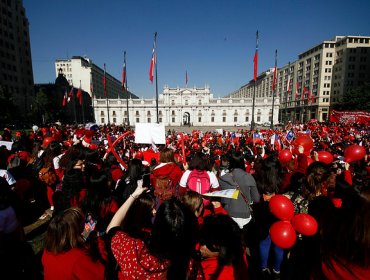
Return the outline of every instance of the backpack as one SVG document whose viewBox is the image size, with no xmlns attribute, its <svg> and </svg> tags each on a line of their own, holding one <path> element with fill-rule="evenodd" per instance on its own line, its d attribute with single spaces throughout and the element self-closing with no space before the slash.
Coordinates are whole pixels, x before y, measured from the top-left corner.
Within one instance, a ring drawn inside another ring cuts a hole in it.
<svg viewBox="0 0 370 280">
<path fill-rule="evenodd" d="M 156 177 L 154 189 L 154 195 L 160 199 L 163 200 L 167 200 L 174 196 L 176 197 L 177 195 L 177 191 L 172 180 L 168 175 L 163 175 L 165 176 L 160 176 Z"/>
<path fill-rule="evenodd" d="M 58 182 L 58 177 L 53 168 L 51 167 L 43 167 L 39 172 L 38 176 L 39 180 L 49 186 L 53 185 Z"/>
<path fill-rule="evenodd" d="M 187 182 L 187 187 L 191 190 L 195 191 L 201 194 L 203 194 L 209 192 L 211 186 L 210 185 L 210 178 L 207 172 L 208 171 L 204 171 L 192 170 L 189 175 Z"/>
</svg>

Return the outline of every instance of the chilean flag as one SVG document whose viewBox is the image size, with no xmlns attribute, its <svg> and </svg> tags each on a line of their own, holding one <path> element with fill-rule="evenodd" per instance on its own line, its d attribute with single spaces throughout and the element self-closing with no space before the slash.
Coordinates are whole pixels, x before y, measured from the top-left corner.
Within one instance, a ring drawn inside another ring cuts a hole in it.
<svg viewBox="0 0 370 280">
<path fill-rule="evenodd" d="M 149 78 L 151 82 L 152 83 L 153 83 L 154 75 L 154 68 L 156 64 L 156 37 L 157 33 L 155 33 L 153 48 L 152 52 L 152 56 L 150 64 L 149 74 Z"/>
<path fill-rule="evenodd" d="M 63 97 L 62 104 L 62 105 L 64 108 L 67 104 L 67 93 L 66 91 Z"/>
<path fill-rule="evenodd" d="M 258 30 L 256 33 L 256 48 L 254 58 L 253 60 L 254 64 L 254 81 L 257 81 L 258 69 Z"/>
<path fill-rule="evenodd" d="M 126 50 L 124 53 L 124 61 L 122 73 L 122 87 L 123 91 L 126 91 Z"/>
</svg>

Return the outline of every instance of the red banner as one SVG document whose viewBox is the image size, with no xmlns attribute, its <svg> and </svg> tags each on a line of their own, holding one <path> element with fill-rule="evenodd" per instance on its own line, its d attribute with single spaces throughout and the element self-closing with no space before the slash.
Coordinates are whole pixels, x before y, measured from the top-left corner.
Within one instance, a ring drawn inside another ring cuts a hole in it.
<svg viewBox="0 0 370 280">
<path fill-rule="evenodd" d="M 370 112 L 360 111 L 340 111 L 332 110 L 330 116 L 330 121 L 333 122 L 337 122 L 341 123 L 346 124 L 346 125 L 355 123 L 362 124 L 370 124 Z"/>
</svg>

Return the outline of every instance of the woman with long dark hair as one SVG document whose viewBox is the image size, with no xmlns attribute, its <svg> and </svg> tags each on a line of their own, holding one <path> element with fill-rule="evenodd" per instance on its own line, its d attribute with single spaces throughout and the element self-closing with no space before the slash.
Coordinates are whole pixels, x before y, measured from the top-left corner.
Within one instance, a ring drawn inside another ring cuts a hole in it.
<svg viewBox="0 0 370 280">
<path fill-rule="evenodd" d="M 80 210 L 76 208 L 69 208 L 60 213 L 53 218 L 48 227 L 45 238 L 45 248 L 42 258 L 42 262 L 44 269 L 44 280 L 55 279 L 93 279 L 100 280 L 104 279 L 104 267 L 100 261 L 95 259 L 89 255 L 89 251 L 86 247 L 82 236 L 84 216 Z"/>
<path fill-rule="evenodd" d="M 191 260 L 191 254 L 194 247 L 195 240 L 194 236 L 196 227 L 196 219 L 194 215 L 179 202 L 174 199 L 163 201 L 157 211 L 150 237 L 145 241 L 132 237 L 123 231 L 117 231 L 113 234 L 111 247 L 114 255 L 120 268 L 120 279 L 130 278 L 133 279 L 196 279 L 197 275 L 201 278 L 201 270 L 194 271 Z M 126 217 L 129 210 L 134 202 L 146 189 L 142 185 L 142 181 L 140 180 L 137 187 L 117 212 L 108 227 L 107 232 L 120 225 Z"/>
</svg>

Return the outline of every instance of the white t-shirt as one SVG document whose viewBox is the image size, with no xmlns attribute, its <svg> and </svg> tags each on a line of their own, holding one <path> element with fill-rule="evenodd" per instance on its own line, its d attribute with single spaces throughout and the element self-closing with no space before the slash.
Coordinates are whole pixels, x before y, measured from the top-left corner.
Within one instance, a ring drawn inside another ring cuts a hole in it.
<svg viewBox="0 0 370 280">
<path fill-rule="evenodd" d="M 219 187 L 219 183 L 217 178 L 215 174 L 213 172 L 207 171 L 208 176 L 209 174 L 210 182 L 210 187 L 213 188 L 217 188 Z M 182 176 L 179 183 L 180 187 L 187 187 L 187 184 L 188 178 L 192 170 L 186 170 Z"/>
<path fill-rule="evenodd" d="M 2 169 L 0 169 L 0 177 L 3 177 L 7 182 L 9 186 L 10 186 L 16 183 L 16 181 L 12 175 L 6 170 Z"/>
</svg>

